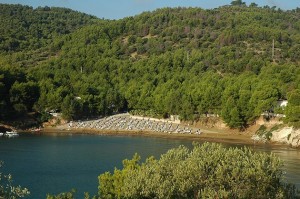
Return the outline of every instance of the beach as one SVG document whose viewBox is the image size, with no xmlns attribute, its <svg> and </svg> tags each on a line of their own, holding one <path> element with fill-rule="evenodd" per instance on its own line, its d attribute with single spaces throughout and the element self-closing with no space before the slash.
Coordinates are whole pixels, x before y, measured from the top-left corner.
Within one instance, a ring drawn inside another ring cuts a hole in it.
<svg viewBox="0 0 300 199">
<path fill-rule="evenodd" d="M 249 132 L 240 132 L 235 130 L 225 129 L 217 129 L 190 125 L 164 120 L 153 119 L 146 117 L 141 117 L 131 116 L 128 114 L 120 114 L 112 116 L 98 119 L 96 119 L 81 121 L 72 121 L 65 124 L 45 127 L 42 131 L 43 133 L 64 134 L 88 134 L 110 136 L 134 136 L 155 137 L 167 139 L 186 139 L 194 141 L 199 141 L 218 142 L 227 143 L 256 144 L 264 144 L 252 140 L 253 133 Z"/>
<path fill-rule="evenodd" d="M 230 143 L 253 144 L 263 144 L 265 143 L 255 142 L 251 139 L 251 135 L 246 134 L 226 133 L 227 132 L 221 133 L 218 132 L 214 133 L 205 133 L 205 132 L 200 135 L 186 134 L 170 134 L 160 133 L 148 131 L 140 131 L 118 130 L 108 130 L 86 129 L 72 129 L 68 130 L 57 127 L 47 127 L 42 130 L 42 133 L 51 134 L 79 134 L 113 136 L 136 136 L 153 137 L 169 139 L 185 139 L 194 141 L 198 141 L 203 140 L 201 141 L 215 142 Z"/>
</svg>

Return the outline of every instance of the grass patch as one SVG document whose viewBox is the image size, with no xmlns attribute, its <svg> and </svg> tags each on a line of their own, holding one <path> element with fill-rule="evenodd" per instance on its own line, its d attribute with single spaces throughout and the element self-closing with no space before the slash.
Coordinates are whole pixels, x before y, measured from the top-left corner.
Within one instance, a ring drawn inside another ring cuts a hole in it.
<svg viewBox="0 0 300 199">
<path fill-rule="evenodd" d="M 267 129 L 268 128 L 264 125 L 261 125 L 257 131 L 256 130 L 256 134 L 260 136 L 264 135 Z"/>
</svg>

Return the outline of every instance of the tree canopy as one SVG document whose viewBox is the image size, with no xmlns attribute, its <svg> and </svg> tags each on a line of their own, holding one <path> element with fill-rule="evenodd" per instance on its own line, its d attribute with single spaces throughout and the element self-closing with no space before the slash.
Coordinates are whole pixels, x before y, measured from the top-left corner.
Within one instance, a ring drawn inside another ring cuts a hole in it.
<svg viewBox="0 0 300 199">
<path fill-rule="evenodd" d="M 242 128 L 252 123 L 263 111 L 274 110 L 277 100 L 288 99 L 289 93 L 300 88 L 299 49 L 300 34 L 299 9 L 285 11 L 267 7 L 261 8 L 254 4 L 247 6 L 241 1 L 233 1 L 232 4 L 242 4 L 243 6 L 232 5 L 206 10 L 199 8 L 164 8 L 151 12 L 145 12 L 139 15 L 118 20 L 105 20 L 67 9 L 44 7 L 34 9 L 27 6 L 0 4 L 0 18 L 3 23 L 0 28 L 0 119 L 5 119 L 33 111 L 43 112 L 51 110 L 59 110 L 66 119 L 77 119 L 110 114 L 114 112 L 135 110 L 143 112 L 150 112 L 159 117 L 166 117 L 172 114 L 180 115 L 182 120 L 193 120 L 208 114 L 219 115 L 231 128 Z M 296 115 L 287 113 L 288 118 Z"/>
</svg>

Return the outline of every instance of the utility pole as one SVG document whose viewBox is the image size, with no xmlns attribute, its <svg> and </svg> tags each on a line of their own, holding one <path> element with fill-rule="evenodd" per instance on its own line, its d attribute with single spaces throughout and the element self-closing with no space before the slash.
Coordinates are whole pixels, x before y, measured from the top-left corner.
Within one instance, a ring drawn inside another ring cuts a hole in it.
<svg viewBox="0 0 300 199">
<path fill-rule="evenodd" d="M 274 59 L 274 57 L 275 51 L 274 53 L 275 46 L 275 42 L 273 38 L 272 51 L 272 59 Z"/>
</svg>

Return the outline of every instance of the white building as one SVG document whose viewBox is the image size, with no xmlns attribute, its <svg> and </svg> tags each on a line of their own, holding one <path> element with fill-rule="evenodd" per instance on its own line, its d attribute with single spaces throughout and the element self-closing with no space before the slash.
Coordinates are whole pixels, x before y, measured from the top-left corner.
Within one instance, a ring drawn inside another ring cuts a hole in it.
<svg viewBox="0 0 300 199">
<path fill-rule="evenodd" d="M 277 102 L 277 106 L 280 107 L 281 107 L 283 108 L 287 106 L 288 102 L 287 100 L 278 100 Z"/>
</svg>

